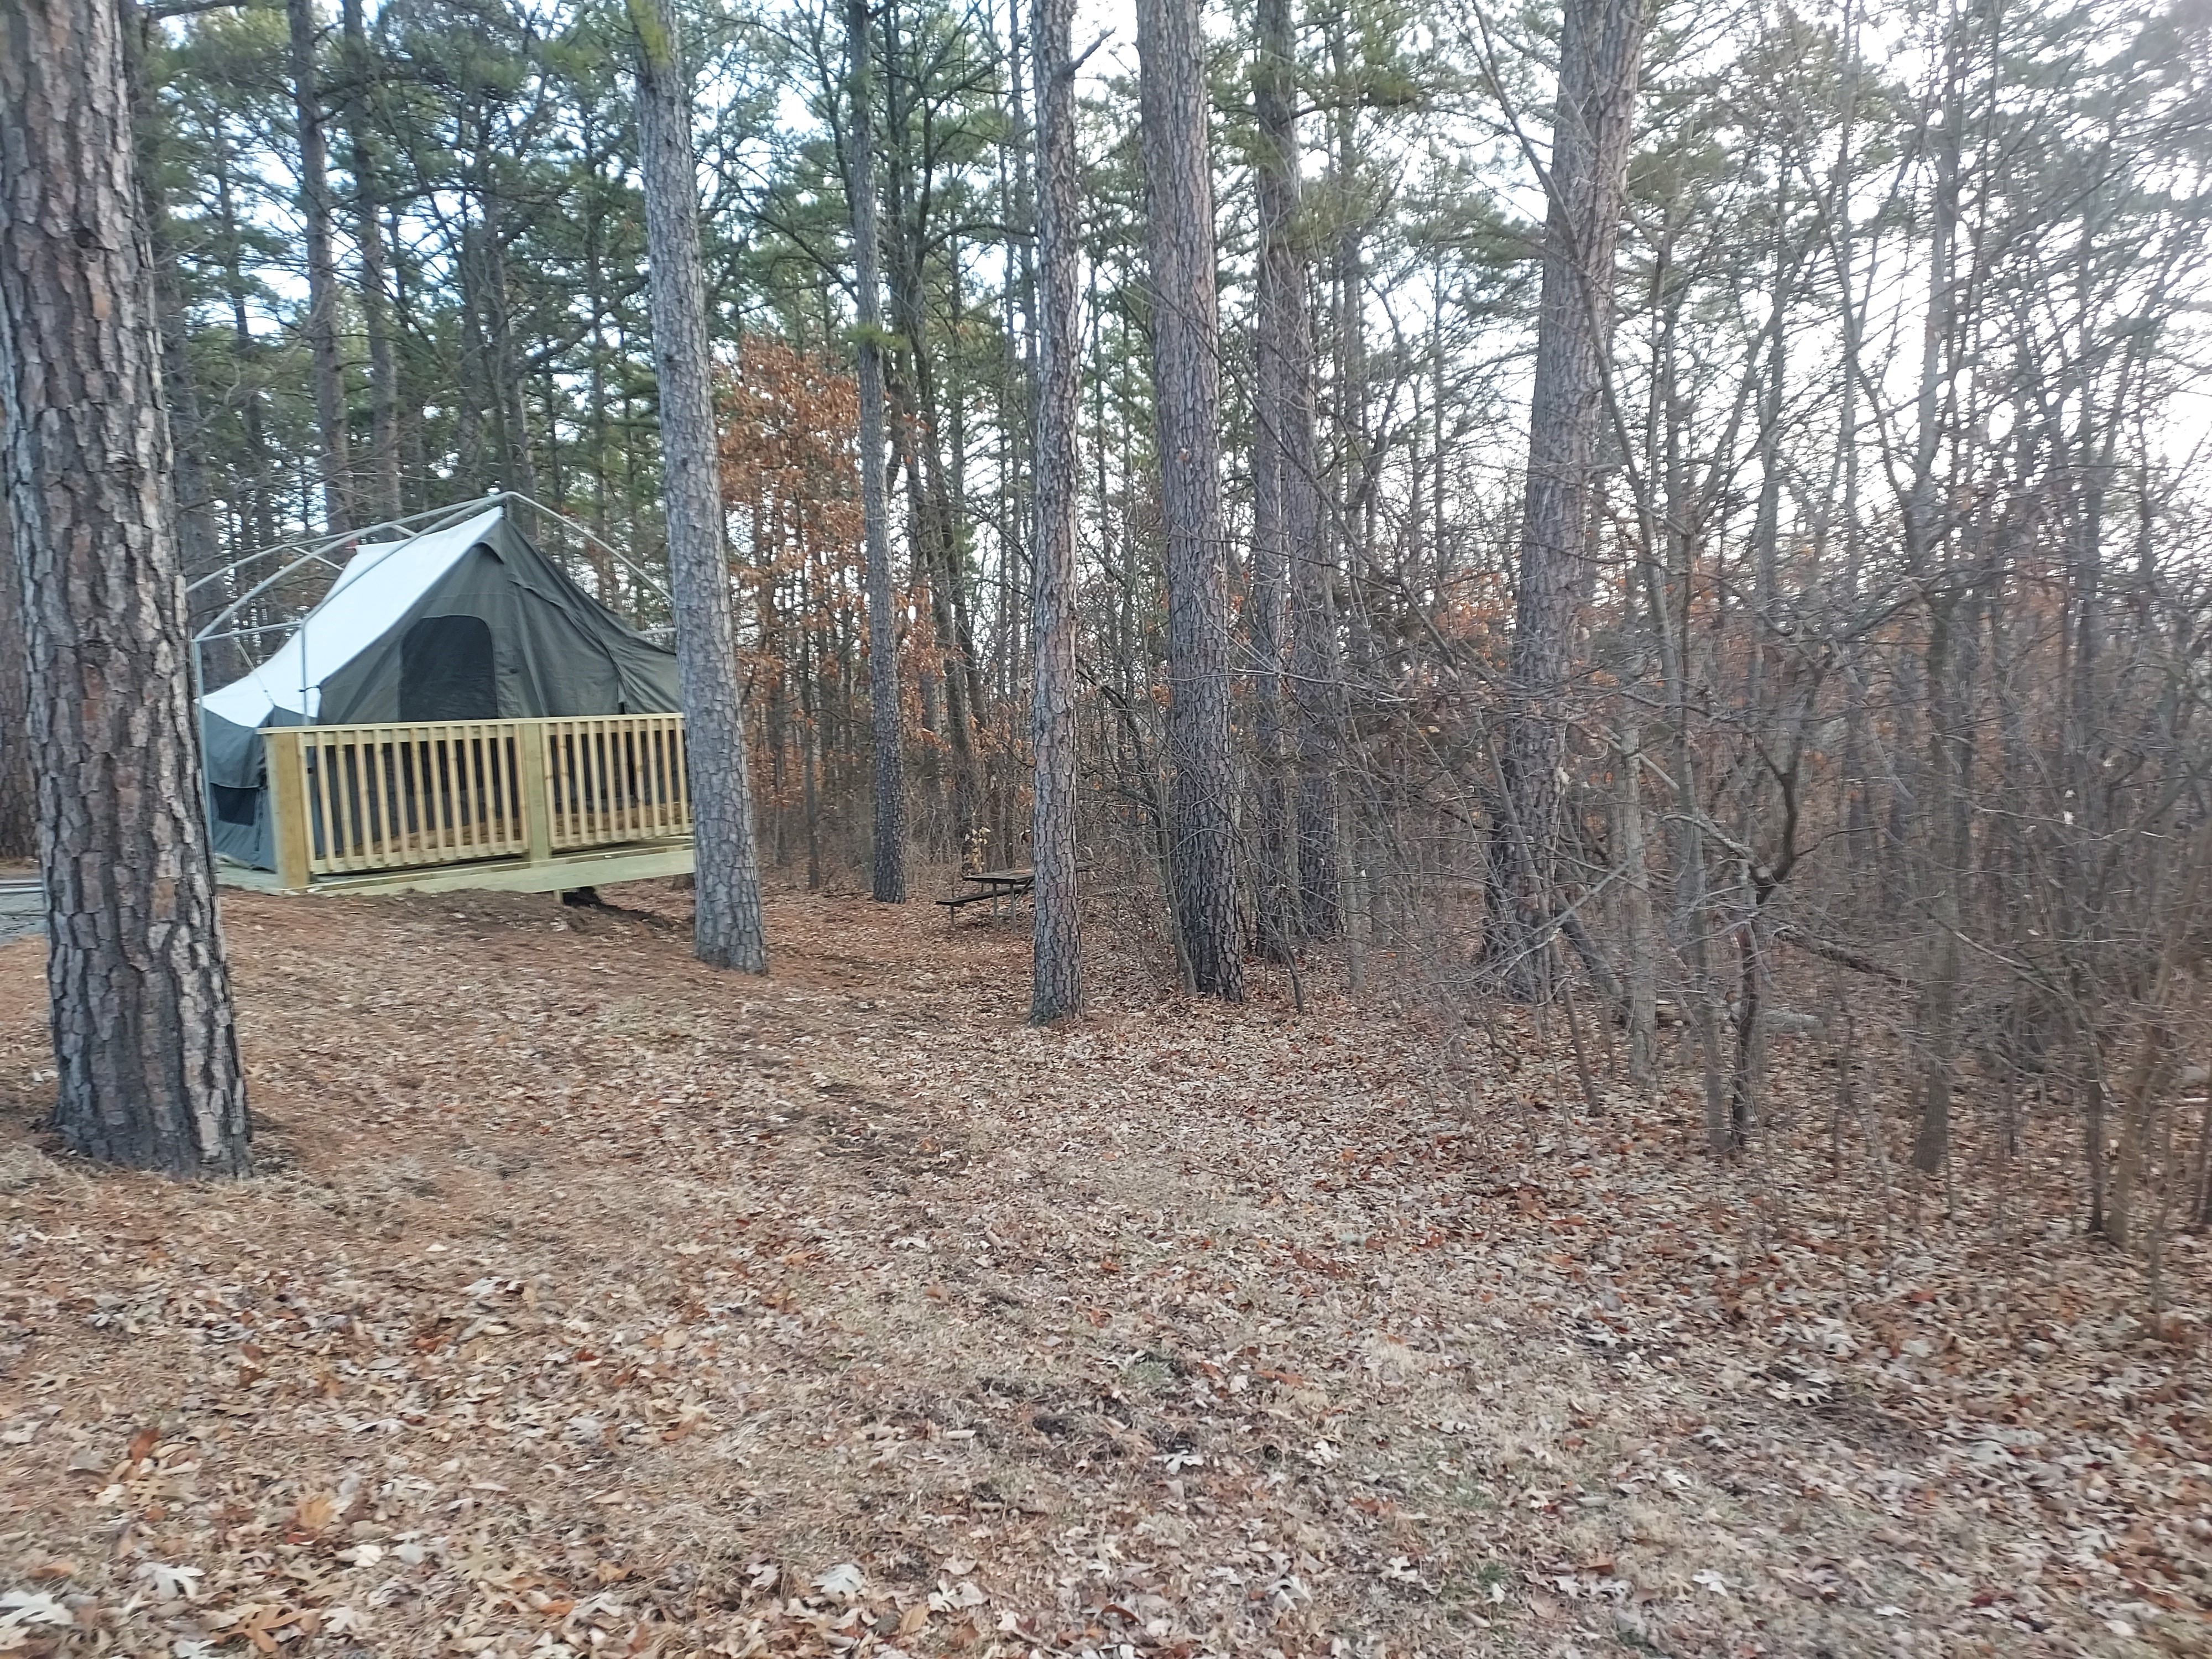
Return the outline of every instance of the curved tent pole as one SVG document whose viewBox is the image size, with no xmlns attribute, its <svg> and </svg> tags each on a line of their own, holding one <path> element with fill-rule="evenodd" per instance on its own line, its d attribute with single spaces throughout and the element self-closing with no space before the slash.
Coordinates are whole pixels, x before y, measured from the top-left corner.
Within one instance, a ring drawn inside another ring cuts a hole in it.
<svg viewBox="0 0 2212 1659">
<path fill-rule="evenodd" d="M 293 543 L 289 546 L 306 546 L 307 550 L 233 600 L 192 636 L 196 669 L 202 659 L 204 643 L 216 638 L 235 637 L 239 630 L 223 631 L 224 626 L 254 599 L 309 565 L 321 562 L 339 572 L 345 568 L 330 556 L 349 544 L 359 544 L 382 530 L 408 530 L 386 552 L 459 523 L 491 507 L 511 501 L 532 508 L 567 526 L 604 551 L 665 604 L 673 604 L 665 581 L 577 520 L 519 491 L 504 490 L 444 507 L 426 510 L 307 544 Z M 258 550 L 187 585 L 187 593 L 285 549 Z"/>
<path fill-rule="evenodd" d="M 305 544 L 296 540 L 255 550 L 188 582 L 186 590 L 189 594 L 227 576 L 233 576 L 249 565 Z M 321 562 L 327 563 L 334 562 L 318 550 L 312 550 L 294 562 Z M 316 548 L 337 544 L 318 543 Z"/>
<path fill-rule="evenodd" d="M 216 631 L 252 600 L 307 565 L 320 562 L 341 572 L 344 567 L 328 556 L 349 543 L 358 543 L 378 530 L 403 528 L 421 519 L 433 521 L 419 529 L 410 529 L 398 544 L 403 545 L 424 535 L 453 526 L 483 511 L 498 497 L 477 498 L 466 503 L 412 514 L 336 537 L 319 538 L 310 544 L 293 543 L 289 546 L 305 546 L 308 550 L 232 601 L 193 636 L 198 641 L 222 636 Z M 260 559 L 285 550 L 279 548 L 258 550 L 188 585 L 187 592 Z"/>
<path fill-rule="evenodd" d="M 441 528 L 507 498 L 512 493 L 494 490 L 478 497 L 439 507 L 427 508 L 329 537 L 297 538 L 251 552 L 188 583 L 189 592 L 254 562 L 294 548 L 307 548 L 301 562 L 314 559 L 348 544 L 372 538 L 380 531 L 408 527 L 426 518 L 441 521 L 430 528 Z M 410 531 L 410 535 L 428 532 Z"/>
</svg>

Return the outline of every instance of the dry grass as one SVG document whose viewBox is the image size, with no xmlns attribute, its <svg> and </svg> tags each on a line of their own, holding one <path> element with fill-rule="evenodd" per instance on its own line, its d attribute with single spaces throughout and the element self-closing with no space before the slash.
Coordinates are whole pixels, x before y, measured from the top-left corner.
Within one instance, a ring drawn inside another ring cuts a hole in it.
<svg viewBox="0 0 2212 1659">
<path fill-rule="evenodd" d="M 1061 1032 L 1025 1028 L 1026 947 L 1015 928 L 946 930 L 933 908 L 787 896 L 773 902 L 774 978 L 718 975 L 690 961 L 673 895 L 633 888 L 623 915 L 490 895 L 370 902 L 228 901 L 265 1174 L 237 1187 L 183 1188 L 58 1158 L 28 1127 L 49 1080 L 37 945 L 0 948 L 0 1206 L 9 1244 L 0 1310 L 2 1652 L 720 1653 L 1998 1654 L 2208 1652 L 2203 1253 L 2185 1240 L 2168 1267 L 2176 1324 L 2146 1333 L 2137 1278 L 2013 1195 L 2004 1237 L 1978 1212 L 1916 1228 L 1871 1181 L 1830 1175 L 1820 1134 L 1737 1170 L 1696 1157 L 1687 1091 L 1587 1117 L 1554 1047 L 1498 1013 L 1489 1052 L 1455 1067 L 1421 1024 L 1325 997 L 1301 1020 L 1268 984 L 1243 1011 L 1190 1006 L 1127 963 L 1101 966 L 1094 1014 Z M 1809 1045 L 1778 1088 L 1820 1122 Z"/>
</svg>

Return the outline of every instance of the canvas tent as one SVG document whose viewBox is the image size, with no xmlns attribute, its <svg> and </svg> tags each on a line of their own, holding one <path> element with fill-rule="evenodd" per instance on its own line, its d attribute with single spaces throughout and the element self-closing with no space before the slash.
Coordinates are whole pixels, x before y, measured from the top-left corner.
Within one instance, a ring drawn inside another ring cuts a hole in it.
<svg viewBox="0 0 2212 1659">
<path fill-rule="evenodd" d="M 203 741 L 215 851 L 221 856 L 264 870 L 276 867 L 262 726 L 424 721 L 675 712 L 680 706 L 675 654 L 633 630 L 584 592 L 523 534 L 500 505 L 461 523 L 398 541 L 361 544 L 326 595 L 266 661 L 201 700 Z"/>
</svg>

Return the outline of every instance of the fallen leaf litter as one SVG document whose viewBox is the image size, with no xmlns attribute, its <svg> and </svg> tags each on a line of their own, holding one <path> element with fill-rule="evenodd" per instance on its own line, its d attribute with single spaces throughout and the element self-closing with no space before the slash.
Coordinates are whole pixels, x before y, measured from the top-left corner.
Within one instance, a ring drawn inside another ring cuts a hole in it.
<svg viewBox="0 0 2212 1659">
<path fill-rule="evenodd" d="M 1585 1111 L 1565 1058 L 1504 1012 L 1486 1063 L 1448 1067 L 1423 1021 L 1322 995 L 1304 1019 L 1267 980 L 1245 1010 L 1190 1005 L 1137 963 L 1094 952 L 1092 1013 L 1066 1031 L 1025 1028 L 1020 935 L 836 897 L 772 900 L 776 974 L 765 982 L 709 972 L 687 957 L 678 897 L 647 886 L 612 893 L 627 915 L 492 895 L 347 902 L 227 901 L 264 1173 L 243 1186 L 182 1188 L 60 1159 L 28 1126 L 51 1080 L 36 943 L 0 948 L 0 1202 L 9 1246 L 0 1293 L 0 1654 L 1075 1654 L 1591 1653 L 2203 1654 L 2212 1517 L 2198 1241 L 2168 1244 L 2168 1322 L 2148 1332 L 2141 1277 L 2033 1201 L 2063 1122 L 2033 1131 L 2005 1231 L 1979 1211 L 1914 1225 L 1868 1176 L 1830 1175 L 1814 1061 L 1778 1055 L 1774 1094 L 1806 1131 L 1744 1170 L 1697 1157 L 1687 1091 Z"/>
</svg>

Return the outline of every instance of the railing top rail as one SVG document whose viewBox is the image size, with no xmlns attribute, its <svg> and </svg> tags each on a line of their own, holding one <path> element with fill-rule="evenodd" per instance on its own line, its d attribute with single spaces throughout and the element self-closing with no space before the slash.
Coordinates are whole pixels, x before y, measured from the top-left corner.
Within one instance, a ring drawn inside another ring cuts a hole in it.
<svg viewBox="0 0 2212 1659">
<path fill-rule="evenodd" d="M 617 714 L 517 717 L 467 720 L 396 720 L 343 723 L 273 726 L 258 728 L 263 734 L 292 733 L 324 738 L 404 730 L 510 729 L 532 725 L 683 721 L 683 714 L 674 711 L 651 711 Z"/>
</svg>

